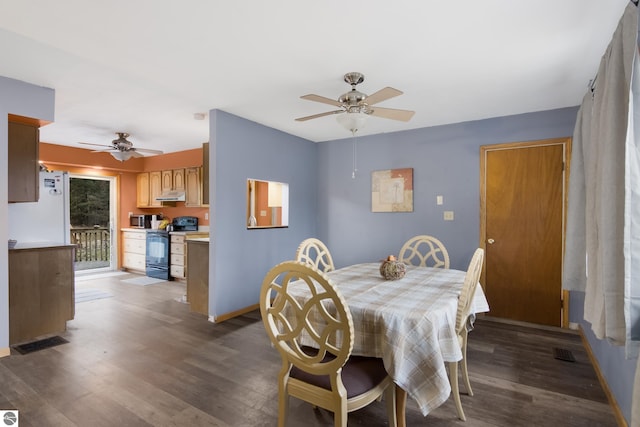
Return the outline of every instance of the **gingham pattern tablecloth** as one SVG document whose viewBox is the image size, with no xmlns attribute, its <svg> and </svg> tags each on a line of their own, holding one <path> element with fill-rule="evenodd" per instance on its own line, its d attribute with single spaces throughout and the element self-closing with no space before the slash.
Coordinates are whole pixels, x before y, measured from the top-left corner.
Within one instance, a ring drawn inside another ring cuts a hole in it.
<svg viewBox="0 0 640 427">
<path fill-rule="evenodd" d="M 462 359 L 461 349 L 455 334 L 455 319 L 457 307 L 457 298 L 462 288 L 465 272 L 460 270 L 409 266 L 403 279 L 390 281 L 384 280 L 379 273 L 379 262 L 352 265 L 326 274 L 338 288 L 347 302 L 354 322 L 355 336 L 353 354 L 380 357 L 384 360 L 385 368 L 396 384 L 405 390 L 417 403 L 425 416 L 446 401 L 451 391 L 446 369 L 445 362 L 454 362 Z M 472 312 L 477 313 L 489 311 L 489 306 L 481 286 L 479 284 L 474 297 Z"/>
</svg>

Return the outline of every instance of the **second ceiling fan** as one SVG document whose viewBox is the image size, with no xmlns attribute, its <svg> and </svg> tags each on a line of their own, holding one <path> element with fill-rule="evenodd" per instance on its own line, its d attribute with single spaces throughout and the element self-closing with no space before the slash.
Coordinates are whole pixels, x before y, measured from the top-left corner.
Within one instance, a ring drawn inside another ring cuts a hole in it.
<svg viewBox="0 0 640 427">
<path fill-rule="evenodd" d="M 356 86 L 364 81 L 364 74 L 357 72 L 352 72 L 344 75 L 344 81 L 352 86 L 350 91 L 343 94 L 336 100 L 331 99 L 323 96 L 312 94 L 301 96 L 302 99 L 318 102 L 335 106 L 340 108 L 340 109 L 294 119 L 297 121 L 305 121 L 330 115 L 346 113 L 357 114 L 362 114 L 402 121 L 409 121 L 415 113 L 414 111 L 379 107 L 375 106 L 375 104 L 403 94 L 402 91 L 389 87 L 386 87 L 370 95 L 367 95 L 357 90 Z"/>
</svg>

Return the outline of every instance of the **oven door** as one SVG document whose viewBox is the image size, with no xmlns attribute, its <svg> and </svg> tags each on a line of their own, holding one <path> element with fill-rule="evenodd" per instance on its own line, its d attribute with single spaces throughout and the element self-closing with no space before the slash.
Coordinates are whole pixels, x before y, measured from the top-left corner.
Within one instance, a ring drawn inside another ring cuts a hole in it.
<svg viewBox="0 0 640 427">
<path fill-rule="evenodd" d="M 165 231 L 148 231 L 146 234 L 146 276 L 169 280 L 169 268 L 170 260 L 169 256 L 170 252 L 170 243 L 169 234 Z"/>
</svg>

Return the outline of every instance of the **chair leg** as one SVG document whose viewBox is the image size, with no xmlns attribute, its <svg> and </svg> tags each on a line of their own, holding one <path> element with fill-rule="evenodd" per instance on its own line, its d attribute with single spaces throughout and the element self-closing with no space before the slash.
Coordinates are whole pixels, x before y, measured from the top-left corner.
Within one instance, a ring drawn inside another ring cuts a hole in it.
<svg viewBox="0 0 640 427">
<path fill-rule="evenodd" d="M 289 397 L 286 389 L 286 385 L 284 380 L 281 377 L 279 381 L 278 411 L 278 427 L 285 427 L 287 421 Z"/>
<path fill-rule="evenodd" d="M 449 362 L 449 373 L 451 388 L 451 392 L 455 403 L 458 416 L 461 421 L 466 421 L 460 398 L 459 388 L 458 381 L 458 362 Z"/>
<path fill-rule="evenodd" d="M 467 360 L 467 338 L 468 336 L 466 331 L 463 336 L 463 340 L 462 351 L 463 355 L 462 364 L 462 375 L 468 395 L 473 397 L 473 392 L 471 386 L 468 373 Z"/>
<path fill-rule="evenodd" d="M 390 383 L 387 387 L 384 393 L 384 397 L 386 405 L 388 415 L 389 423 L 389 427 L 397 427 L 396 402 L 396 386 L 394 383 Z"/>
</svg>

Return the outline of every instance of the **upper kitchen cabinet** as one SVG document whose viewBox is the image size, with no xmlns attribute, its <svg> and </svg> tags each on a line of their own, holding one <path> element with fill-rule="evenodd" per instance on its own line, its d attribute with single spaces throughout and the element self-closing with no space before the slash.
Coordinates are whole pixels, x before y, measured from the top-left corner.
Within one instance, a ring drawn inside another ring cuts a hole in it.
<svg viewBox="0 0 640 427">
<path fill-rule="evenodd" d="M 185 191 L 185 169 L 175 169 L 173 170 L 165 170 L 161 172 L 162 176 L 162 183 L 161 192 L 164 193 L 171 191 Z"/>
<path fill-rule="evenodd" d="M 8 202 L 37 202 L 39 198 L 39 129 L 37 126 L 9 121 L 8 126 Z"/>
<path fill-rule="evenodd" d="M 202 194 L 201 171 L 202 168 L 198 167 L 191 167 L 185 169 L 185 181 L 186 185 L 185 206 L 190 207 L 198 207 L 202 206 Z"/>
<path fill-rule="evenodd" d="M 148 207 L 158 207 L 162 206 L 162 202 L 155 200 L 161 194 L 162 188 L 162 174 L 159 170 L 153 172 L 145 172 L 137 174 L 137 207 L 141 208 Z"/>
<path fill-rule="evenodd" d="M 209 143 L 203 143 L 203 155 L 202 178 L 202 187 L 203 191 L 202 198 L 202 205 L 209 205 Z"/>
</svg>

